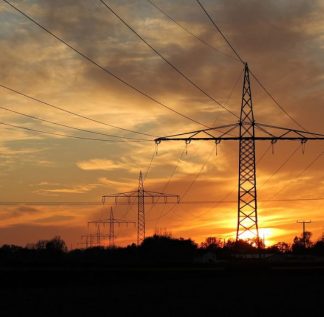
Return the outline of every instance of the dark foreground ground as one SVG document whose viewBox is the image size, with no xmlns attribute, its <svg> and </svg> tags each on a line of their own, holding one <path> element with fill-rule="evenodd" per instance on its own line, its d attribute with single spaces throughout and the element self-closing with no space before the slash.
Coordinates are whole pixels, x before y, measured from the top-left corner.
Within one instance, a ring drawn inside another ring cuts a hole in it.
<svg viewBox="0 0 324 317">
<path fill-rule="evenodd" d="M 121 268 L 91 267 L 4 268 L 0 269 L 0 316 L 149 316 L 310 316 L 324 316 L 324 266 L 291 265 L 276 267 L 264 267 L 254 263 L 245 263 L 228 267 L 214 265 L 206 266 L 174 267 Z"/>
</svg>

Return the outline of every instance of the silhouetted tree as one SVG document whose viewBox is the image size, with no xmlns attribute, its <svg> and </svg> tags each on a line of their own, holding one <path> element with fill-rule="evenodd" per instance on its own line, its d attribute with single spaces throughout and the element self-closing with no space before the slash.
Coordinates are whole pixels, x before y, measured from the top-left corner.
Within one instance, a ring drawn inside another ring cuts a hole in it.
<svg viewBox="0 0 324 317">
<path fill-rule="evenodd" d="M 29 244 L 30 247 L 39 251 L 46 251 L 52 253 L 62 253 L 67 252 L 67 247 L 65 241 L 59 236 L 55 236 L 53 239 L 49 240 L 40 240 L 36 242 L 34 246 L 30 245 Z"/>
<path fill-rule="evenodd" d="M 160 262 L 187 262 L 193 260 L 195 253 L 197 249 L 197 245 L 190 239 L 182 239 L 184 238 L 177 239 L 166 236 L 155 235 L 145 239 L 140 247 L 141 253 L 145 258 L 150 260 Z"/>
<path fill-rule="evenodd" d="M 37 250 L 45 250 L 46 248 L 46 243 L 49 241 L 45 240 L 40 240 L 36 242 L 34 246 L 35 247 L 32 247 L 32 244 L 31 247 L 32 248 L 36 249 Z"/>
<path fill-rule="evenodd" d="M 293 241 L 292 247 L 292 251 L 295 253 L 302 253 L 306 251 L 306 249 L 310 248 L 312 245 L 311 239 L 312 233 L 307 231 L 306 230 L 305 234 L 299 237 L 296 236 Z"/>
<path fill-rule="evenodd" d="M 63 253 L 67 252 L 67 247 L 65 241 L 59 236 L 55 236 L 54 238 L 46 242 L 46 250 L 53 253 Z"/>
<path fill-rule="evenodd" d="M 273 253 L 286 253 L 290 251 L 290 245 L 288 243 L 284 242 L 279 242 L 274 245 L 266 249 L 270 252 Z"/>
<path fill-rule="evenodd" d="M 221 249 L 223 244 L 221 239 L 214 237 L 207 237 L 205 241 L 201 243 L 200 247 L 209 251 L 211 251 Z"/>
<path fill-rule="evenodd" d="M 226 243 L 224 247 L 226 249 L 232 253 L 256 253 L 257 249 L 248 241 L 244 240 L 239 240 L 237 241 L 229 239 Z"/>
<path fill-rule="evenodd" d="M 322 237 L 320 238 L 322 239 L 320 239 L 313 245 L 312 250 L 315 255 L 317 255 L 324 256 L 324 236 Z"/>
</svg>

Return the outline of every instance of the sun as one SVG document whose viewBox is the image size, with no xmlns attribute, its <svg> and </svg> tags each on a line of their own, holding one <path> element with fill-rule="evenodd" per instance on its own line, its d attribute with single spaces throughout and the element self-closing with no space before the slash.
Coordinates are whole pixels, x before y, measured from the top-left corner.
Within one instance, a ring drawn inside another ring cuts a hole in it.
<svg viewBox="0 0 324 317">
<path fill-rule="evenodd" d="M 274 229 L 272 228 L 260 228 L 259 231 L 259 237 L 262 242 L 263 242 L 264 246 L 268 246 L 272 244 L 273 244 L 274 240 L 273 239 L 275 235 Z M 253 241 L 256 237 L 256 232 L 255 230 L 253 231 L 246 231 L 241 234 L 240 237 L 241 240 L 249 241 Z"/>
</svg>

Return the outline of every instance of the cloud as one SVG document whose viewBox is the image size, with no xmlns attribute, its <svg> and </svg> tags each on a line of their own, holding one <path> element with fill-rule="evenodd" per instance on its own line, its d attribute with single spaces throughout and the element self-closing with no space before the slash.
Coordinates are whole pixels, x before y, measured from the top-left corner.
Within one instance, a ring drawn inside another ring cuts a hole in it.
<svg viewBox="0 0 324 317">
<path fill-rule="evenodd" d="M 1 213 L 1 218 L 4 220 L 11 220 L 9 219 L 16 220 L 25 217 L 33 217 L 40 214 L 41 212 L 41 210 L 37 208 L 34 207 L 21 205 L 21 206 L 16 207 L 12 208 L 4 207 Z"/>
<path fill-rule="evenodd" d="M 113 162 L 112 160 L 98 159 L 90 159 L 92 160 L 77 162 L 77 165 L 80 169 L 85 170 L 109 170 L 120 169 L 125 168 L 125 164 Z"/>
<path fill-rule="evenodd" d="M 57 223 L 69 221 L 74 219 L 74 217 L 73 216 L 61 215 L 53 215 L 53 216 L 42 218 L 36 219 L 35 222 L 38 223 L 45 223 L 43 224 L 55 223 L 53 224 Z"/>
<path fill-rule="evenodd" d="M 58 194 L 62 193 L 63 194 L 68 194 L 85 193 L 91 191 L 97 187 L 99 185 L 97 184 L 87 184 L 83 185 L 77 185 L 70 187 L 59 188 L 41 189 L 36 191 L 37 193 L 44 194 L 49 193 Z"/>
</svg>

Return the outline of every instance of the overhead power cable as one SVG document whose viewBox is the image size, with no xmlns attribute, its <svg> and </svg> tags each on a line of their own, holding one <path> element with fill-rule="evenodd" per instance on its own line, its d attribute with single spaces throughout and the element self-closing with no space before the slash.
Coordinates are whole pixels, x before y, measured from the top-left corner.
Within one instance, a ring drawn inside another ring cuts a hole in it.
<svg viewBox="0 0 324 317">
<path fill-rule="evenodd" d="M 196 174 L 194 177 L 193 181 L 189 185 L 183 195 L 187 195 L 191 188 L 199 177 L 206 165 L 209 161 L 211 157 L 210 155 L 203 164 L 200 170 Z M 176 171 L 184 153 L 186 152 L 186 148 L 182 153 L 178 161 L 174 170 L 169 179 L 162 192 L 164 192 L 166 188 L 169 184 Z M 236 80 L 227 98 L 226 102 L 227 104 L 230 100 L 234 91 L 235 87 L 237 84 L 241 76 L 242 72 L 240 72 L 240 75 Z M 166 211 L 168 212 L 162 213 L 158 218 L 154 219 L 158 221 L 165 216 L 171 212 L 175 209 L 176 205 L 172 205 L 174 206 L 171 206 L 171 210 Z M 260 162 L 271 147 L 271 144 L 266 151 L 265 151 L 260 160 Z M 227 195 L 221 200 L 224 201 L 232 192 Z"/>
<path fill-rule="evenodd" d="M 246 64 L 242 58 L 232 45 L 225 35 L 218 26 L 202 4 L 200 0 L 196 0 L 196 1 L 201 9 L 205 13 L 209 20 L 220 34 L 232 50 L 237 57 L 241 62 L 242 64 Z M 273 96 L 265 87 L 252 71 L 250 71 L 251 74 L 256 81 L 259 85 L 265 92 L 280 110 L 286 115 L 297 125 L 301 128 L 306 131 L 306 129 L 295 119 L 287 112 L 284 108 Z"/>
<path fill-rule="evenodd" d="M 164 15 L 170 20 L 172 21 L 179 27 L 188 34 L 193 37 L 200 41 L 203 44 L 218 53 L 235 60 L 237 61 L 237 58 L 227 54 L 223 52 L 215 47 L 211 45 L 206 41 L 193 33 L 189 30 L 179 23 L 173 18 L 164 10 L 154 2 L 150 0 L 147 0 L 148 2 Z"/>
<path fill-rule="evenodd" d="M 258 189 L 259 190 L 266 184 L 282 169 L 293 157 L 301 147 L 301 145 L 298 145 L 291 153 L 281 165 L 266 179 Z"/>
<path fill-rule="evenodd" d="M 206 125 L 188 116 L 183 114 L 167 105 L 159 101 L 147 93 L 138 88 L 137 87 L 118 76 L 107 68 L 102 66 L 87 55 L 83 53 L 60 37 L 55 34 L 45 27 L 21 10 L 7 0 L 2 0 L 9 5 L 15 10 L 39 27 L 57 40 L 63 44 L 68 47 L 80 56 L 100 69 L 109 75 L 113 77 L 128 87 L 142 95 L 148 99 L 169 110 L 177 114 L 182 117 L 187 119 L 195 123 L 203 126 L 209 128 Z"/>
<path fill-rule="evenodd" d="M 256 76 L 251 70 L 250 72 L 252 76 L 256 81 L 259 85 L 270 98 L 279 108 L 283 113 L 287 116 L 298 126 L 302 129 L 306 131 L 307 131 L 306 128 L 305 128 L 285 110 L 269 91 Z"/>
<path fill-rule="evenodd" d="M 299 178 L 309 169 L 324 155 L 324 152 L 321 152 L 301 171 L 299 172 L 297 176 L 295 176 L 295 179 L 297 179 Z M 286 189 L 286 186 L 282 186 L 272 197 L 272 199 L 277 196 L 283 191 Z"/>
<path fill-rule="evenodd" d="M 93 131 L 85 129 L 79 128 L 56 122 L 45 119 L 38 117 L 30 115 L 14 110 L 1 106 L 0 105 L 0 109 L 2 109 L 12 113 L 16 114 L 29 118 L 43 122 L 49 123 L 55 125 L 83 132 L 110 137 L 124 139 L 142 141 L 151 141 L 153 140 L 135 138 L 119 136 L 103 133 Z"/>
<path fill-rule="evenodd" d="M 0 205 L 3 206 L 29 205 L 32 206 L 56 206 L 60 205 L 71 206 L 99 206 L 103 203 L 92 201 L 94 202 L 83 201 L 85 202 L 62 201 L 51 202 L 31 201 L 0 201 Z M 306 198 L 294 198 L 272 199 L 264 199 L 258 201 L 260 202 L 287 202 L 310 201 L 323 201 L 324 197 L 308 197 L 310 198 L 304 197 Z M 180 201 L 179 204 L 191 205 L 200 204 L 216 204 L 225 203 L 223 204 L 232 203 L 237 203 L 237 200 L 198 200 L 196 201 Z M 132 204 L 134 205 L 137 203 L 135 202 Z"/>
<path fill-rule="evenodd" d="M 76 136 L 64 134 L 54 132 L 50 132 L 21 126 L 2 122 L 0 122 L 0 125 L 7 126 L 13 128 L 41 134 L 52 135 L 69 138 L 84 140 L 96 141 L 109 142 L 114 143 L 133 142 L 137 143 L 138 142 L 144 142 L 146 141 L 134 140 L 118 140 L 102 139 Z"/>
<path fill-rule="evenodd" d="M 192 85 L 207 97 L 218 105 L 225 110 L 230 113 L 237 118 L 238 118 L 238 116 L 224 105 L 214 98 L 191 79 L 185 74 L 176 66 L 165 57 L 146 40 L 131 26 L 114 10 L 103 0 L 98 0 L 112 13 L 130 30 L 144 43 L 152 50 L 164 61 L 181 76 Z"/>
<path fill-rule="evenodd" d="M 2 84 L 0 84 L 0 88 L 1 87 L 7 90 L 15 93 L 29 99 L 58 110 L 67 113 L 93 122 L 99 124 L 124 131 L 132 133 L 151 137 L 155 137 L 153 135 L 142 132 L 137 131 L 120 127 L 115 125 L 97 120 L 92 118 L 66 109 L 52 104 L 37 98 L 33 97 L 15 89 L 9 87 Z"/>
<path fill-rule="evenodd" d="M 201 166 L 200 170 L 195 174 L 194 178 L 191 182 L 183 192 L 180 196 L 182 198 L 186 197 L 192 188 L 192 187 L 201 175 L 203 172 L 207 164 L 211 158 L 213 153 L 214 153 L 214 150 L 212 150 L 208 156 L 206 160 Z M 154 220 L 159 220 L 172 212 L 173 212 L 177 205 L 178 204 L 174 204 L 164 213 Z"/>
<path fill-rule="evenodd" d="M 230 47 L 234 53 L 241 62 L 242 64 L 246 64 L 245 63 L 241 57 L 231 44 L 227 38 L 226 38 L 224 34 L 218 26 L 214 21 L 205 8 L 199 0 L 196 0 L 198 4 L 203 11 L 206 15 L 210 21 L 214 26 L 223 38 L 225 41 Z"/>
</svg>

